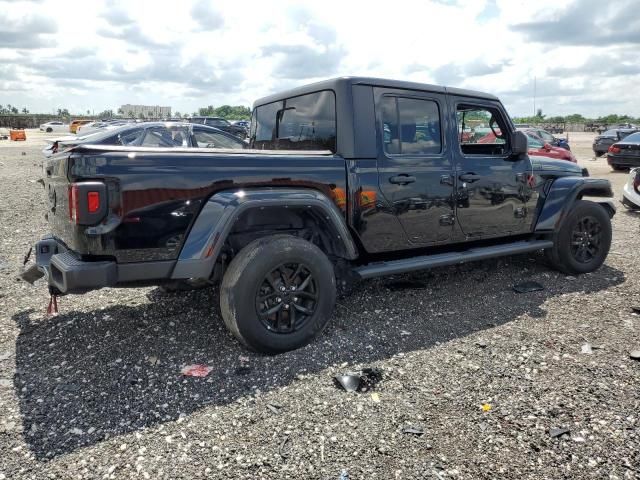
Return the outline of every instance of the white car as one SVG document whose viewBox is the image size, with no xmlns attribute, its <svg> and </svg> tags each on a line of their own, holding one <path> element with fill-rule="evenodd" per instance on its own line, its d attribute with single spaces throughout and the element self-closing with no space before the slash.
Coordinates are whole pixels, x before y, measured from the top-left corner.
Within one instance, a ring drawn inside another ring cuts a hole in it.
<svg viewBox="0 0 640 480">
<path fill-rule="evenodd" d="M 622 198 L 622 202 L 627 208 L 636 210 L 640 209 L 640 168 L 633 168 L 630 172 L 628 181 L 624 187 Z"/>
<path fill-rule="evenodd" d="M 39 130 L 50 133 L 51 132 L 69 132 L 69 124 L 65 124 L 61 121 L 51 121 L 40 125 Z"/>
</svg>

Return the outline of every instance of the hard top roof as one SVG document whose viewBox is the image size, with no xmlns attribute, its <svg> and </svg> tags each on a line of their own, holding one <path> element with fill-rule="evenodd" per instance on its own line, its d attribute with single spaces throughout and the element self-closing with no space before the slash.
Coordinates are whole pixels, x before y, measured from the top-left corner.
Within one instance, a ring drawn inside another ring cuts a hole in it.
<svg viewBox="0 0 640 480">
<path fill-rule="evenodd" d="M 390 88 L 433 92 L 438 93 L 445 93 L 494 100 L 499 100 L 496 96 L 486 93 L 464 89 L 412 82 L 388 79 L 369 77 L 338 77 L 305 85 L 277 93 L 257 99 L 254 103 L 254 107 L 274 102 L 283 99 L 323 90 L 336 90 L 347 85 L 366 85 Z"/>
</svg>

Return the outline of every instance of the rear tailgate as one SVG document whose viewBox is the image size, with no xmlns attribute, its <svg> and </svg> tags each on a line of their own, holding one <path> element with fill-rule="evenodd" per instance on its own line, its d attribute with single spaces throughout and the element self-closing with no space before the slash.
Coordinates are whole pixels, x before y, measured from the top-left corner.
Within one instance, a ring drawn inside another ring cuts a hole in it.
<svg viewBox="0 0 640 480">
<path fill-rule="evenodd" d="M 100 250 L 97 245 L 92 248 L 92 243 L 98 241 L 87 237 L 84 233 L 87 227 L 98 224 L 107 216 L 108 206 L 107 187 L 103 179 L 85 178 L 77 178 L 72 181 L 69 171 L 71 162 L 83 161 L 83 157 L 72 158 L 69 153 L 60 153 L 47 159 L 44 164 L 44 184 L 47 203 L 47 216 L 50 233 L 61 241 L 70 249 L 81 254 L 87 254 L 96 253 Z"/>
</svg>

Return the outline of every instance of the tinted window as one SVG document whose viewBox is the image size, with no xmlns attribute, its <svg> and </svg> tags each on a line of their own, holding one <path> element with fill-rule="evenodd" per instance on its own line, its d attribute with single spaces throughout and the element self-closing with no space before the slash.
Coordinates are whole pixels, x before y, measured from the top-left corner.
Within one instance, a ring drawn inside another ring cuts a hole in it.
<svg viewBox="0 0 640 480">
<path fill-rule="evenodd" d="M 222 134 L 200 131 L 194 131 L 194 136 L 198 148 L 221 148 L 240 149 L 244 148 L 243 142 L 232 139 Z"/>
<path fill-rule="evenodd" d="M 624 138 L 625 142 L 640 142 L 640 133 L 634 133 L 629 135 Z"/>
<path fill-rule="evenodd" d="M 497 109 L 489 107 L 458 104 L 456 110 L 458 137 L 461 150 L 464 154 L 475 155 L 503 155 L 507 152 L 506 141 L 506 133 L 508 130 L 501 114 Z"/>
<path fill-rule="evenodd" d="M 390 154 L 419 155 L 440 153 L 442 149 L 439 110 L 437 103 L 429 100 L 400 97 L 383 97 L 382 104 L 383 139 L 386 152 Z"/>
<path fill-rule="evenodd" d="M 602 135 L 602 136 L 606 136 L 615 137 L 617 136 L 617 130 L 606 130 Z"/>
<path fill-rule="evenodd" d="M 139 129 L 135 129 L 124 132 L 120 134 L 120 144 L 124 146 L 131 145 L 139 145 L 144 135 L 144 130 L 140 128 Z M 105 140 L 104 144 L 105 143 L 109 140 Z"/>
<path fill-rule="evenodd" d="M 188 146 L 187 141 L 189 133 L 187 127 L 171 127 L 169 128 L 162 126 L 152 127 L 147 129 L 141 146 L 150 147 L 184 147 Z"/>
<path fill-rule="evenodd" d="M 528 146 L 528 148 L 541 148 L 545 145 L 544 144 L 542 140 L 530 134 L 527 134 Z"/>
<path fill-rule="evenodd" d="M 252 125 L 253 135 L 253 147 L 260 149 L 326 150 L 336 151 L 336 129 L 335 96 L 332 91 L 323 91 L 287 99 L 281 102 L 277 102 L 257 107 Z"/>
</svg>

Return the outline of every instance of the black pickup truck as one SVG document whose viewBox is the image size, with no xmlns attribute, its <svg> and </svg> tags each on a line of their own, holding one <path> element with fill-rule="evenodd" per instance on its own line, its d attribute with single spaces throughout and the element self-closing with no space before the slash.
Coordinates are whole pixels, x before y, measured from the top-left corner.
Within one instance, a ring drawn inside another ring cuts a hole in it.
<svg viewBox="0 0 640 480">
<path fill-rule="evenodd" d="M 327 80 L 255 101 L 250 133 L 251 150 L 196 150 L 84 145 L 59 153 L 45 162 L 45 182 L 51 233 L 36 244 L 36 266 L 47 278 L 52 294 L 78 293 L 107 286 L 130 286 L 204 282 L 220 284 L 220 305 L 223 318 L 231 332 L 246 346 L 269 354 L 304 346 L 325 327 L 333 311 L 337 289 L 347 289 L 356 280 L 544 249 L 552 267 L 573 274 L 595 271 L 605 261 L 611 243 L 612 191 L 608 181 L 589 177 L 587 171 L 572 163 L 528 156 L 526 136 L 516 130 L 500 101 L 492 95 L 460 89 L 389 80 L 350 77 Z"/>
</svg>

